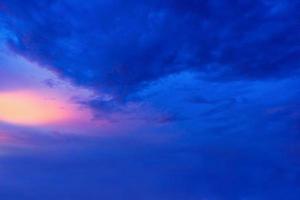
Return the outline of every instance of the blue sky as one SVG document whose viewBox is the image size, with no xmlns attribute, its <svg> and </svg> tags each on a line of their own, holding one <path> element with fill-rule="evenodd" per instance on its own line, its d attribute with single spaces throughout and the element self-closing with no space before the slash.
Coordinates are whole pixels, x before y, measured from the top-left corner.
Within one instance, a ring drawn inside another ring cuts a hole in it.
<svg viewBox="0 0 300 200">
<path fill-rule="evenodd" d="M 300 195 L 300 104 L 299 25 L 298 2 L 294 0 L 254 0 L 250 1 L 190 0 L 142 1 L 126 0 L 41 0 L 1 0 L 0 5 L 0 199 L 7 200 L 79 200 L 83 199 L 98 200 L 183 200 L 298 200 Z"/>
</svg>

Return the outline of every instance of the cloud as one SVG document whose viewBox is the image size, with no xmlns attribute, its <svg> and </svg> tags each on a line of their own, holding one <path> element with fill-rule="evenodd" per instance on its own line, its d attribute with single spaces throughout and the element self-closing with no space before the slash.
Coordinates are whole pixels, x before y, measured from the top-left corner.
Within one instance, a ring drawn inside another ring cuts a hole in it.
<svg viewBox="0 0 300 200">
<path fill-rule="evenodd" d="M 171 116 L 175 116 L 176 122 L 173 126 L 184 129 L 187 133 L 204 134 L 208 132 L 214 132 L 217 134 L 250 134 L 254 131 L 275 134 L 282 132 L 293 135 L 298 131 L 299 112 L 298 111 L 299 103 L 297 103 L 299 98 L 299 91 L 293 87 L 299 84 L 299 79 L 295 78 L 287 78 L 279 80 L 248 80 L 225 82 L 213 82 L 206 80 L 199 80 L 197 76 L 193 73 L 181 73 L 161 79 L 150 85 L 139 93 L 139 101 L 146 102 L 157 109 L 166 113 L 173 119 Z"/>
<path fill-rule="evenodd" d="M 146 83 L 176 72 L 191 70 L 205 73 L 205 77 L 222 80 L 247 79 L 260 79 L 287 76 L 299 71 L 299 66 L 297 56 L 299 37 L 297 33 L 297 16 L 296 1 L 239 1 L 235 3 L 228 1 L 199 1 L 189 0 L 184 2 L 175 0 L 162 1 L 91 1 L 87 2 L 75 1 L 25 1 L 8 1 L 4 0 L 1 7 L 2 20 L 9 31 L 13 33 L 15 39 L 9 41 L 10 47 L 20 54 L 32 60 L 37 61 L 76 83 L 113 94 L 123 99 Z"/>
</svg>

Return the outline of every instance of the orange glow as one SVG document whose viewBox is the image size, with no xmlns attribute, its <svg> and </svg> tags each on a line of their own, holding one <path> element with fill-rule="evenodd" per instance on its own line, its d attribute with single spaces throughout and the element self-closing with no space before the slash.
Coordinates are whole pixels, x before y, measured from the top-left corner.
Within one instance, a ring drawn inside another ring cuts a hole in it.
<svg viewBox="0 0 300 200">
<path fill-rule="evenodd" d="M 60 101 L 53 99 L 49 99 L 46 95 L 42 95 L 36 92 L 20 91 L 15 92 L 10 92 L 0 93 L 0 121 L 3 121 L 9 123 L 25 125 L 38 125 L 64 121 L 70 117 L 72 113 L 68 107 L 66 102 Z"/>
</svg>

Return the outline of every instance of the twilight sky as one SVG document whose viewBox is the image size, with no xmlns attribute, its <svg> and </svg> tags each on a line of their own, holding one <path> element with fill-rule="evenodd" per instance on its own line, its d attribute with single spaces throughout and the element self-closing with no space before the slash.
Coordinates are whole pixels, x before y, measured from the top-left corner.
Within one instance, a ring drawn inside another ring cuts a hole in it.
<svg viewBox="0 0 300 200">
<path fill-rule="evenodd" d="M 300 196 L 300 30 L 299 1 L 292 0 L 86 0 L 0 0 L 0 200 L 195 200 L 298 200 Z"/>
</svg>

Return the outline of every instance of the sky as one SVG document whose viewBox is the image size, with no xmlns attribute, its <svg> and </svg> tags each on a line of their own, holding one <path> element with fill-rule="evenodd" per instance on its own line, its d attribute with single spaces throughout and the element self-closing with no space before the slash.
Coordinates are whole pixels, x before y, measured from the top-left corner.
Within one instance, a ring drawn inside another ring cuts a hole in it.
<svg viewBox="0 0 300 200">
<path fill-rule="evenodd" d="M 293 0 L 167 0 L 163 1 L 151 0 L 0 0 L 0 200 L 9 200 L 205 200 L 299 200 L 300 194 L 300 63 L 299 1 Z"/>
</svg>

